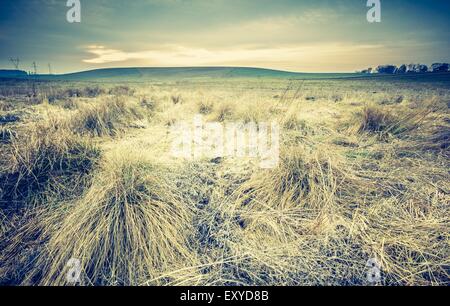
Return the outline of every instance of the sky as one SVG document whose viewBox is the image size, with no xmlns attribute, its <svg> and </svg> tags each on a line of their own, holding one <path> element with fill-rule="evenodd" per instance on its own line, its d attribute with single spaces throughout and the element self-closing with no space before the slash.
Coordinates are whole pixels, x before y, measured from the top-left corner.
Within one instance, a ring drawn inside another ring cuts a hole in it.
<svg viewBox="0 0 450 306">
<path fill-rule="evenodd" d="M 367 0 L 122 0 L 81 0 L 81 23 L 69 23 L 66 18 L 67 11 L 66 0 L 0 0 L 0 69 L 12 69 L 11 57 L 20 59 L 20 70 L 32 71 L 32 62 L 37 62 L 38 73 L 49 73 L 49 62 L 53 73 L 64 73 L 108 67 L 156 67 L 231 66 L 258 67 L 303 72 L 350 72 L 383 64 L 450 62 L 450 0 L 381 0 L 381 23 L 371 23 L 367 21 Z"/>
</svg>

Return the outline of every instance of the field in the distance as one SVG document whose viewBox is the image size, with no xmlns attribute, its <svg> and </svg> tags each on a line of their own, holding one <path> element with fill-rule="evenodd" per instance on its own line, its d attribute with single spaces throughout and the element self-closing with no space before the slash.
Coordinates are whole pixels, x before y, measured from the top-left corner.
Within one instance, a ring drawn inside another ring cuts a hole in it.
<svg viewBox="0 0 450 306">
<path fill-rule="evenodd" d="M 25 80 L 0 80 L 0 284 L 68 285 L 69 259 L 79 259 L 81 264 L 81 285 L 370 285 L 367 262 L 373 258 L 381 265 L 380 285 L 448 285 L 450 269 L 449 221 L 450 179 L 450 75 L 446 75 L 404 78 L 386 77 L 351 79 L 227 78 L 172 79 L 122 82 L 107 80 L 100 82 Z M 273 169 L 262 169 L 251 159 L 228 158 L 187 161 L 171 157 L 170 127 L 181 121 L 191 122 L 196 114 L 202 114 L 206 122 L 278 122 L 282 128 L 280 165 Z"/>
</svg>

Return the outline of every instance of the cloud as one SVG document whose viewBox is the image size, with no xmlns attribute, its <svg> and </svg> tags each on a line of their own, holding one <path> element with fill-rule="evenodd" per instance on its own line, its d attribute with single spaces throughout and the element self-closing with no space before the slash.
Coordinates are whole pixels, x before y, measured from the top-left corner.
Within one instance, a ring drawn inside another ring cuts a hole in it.
<svg viewBox="0 0 450 306">
<path fill-rule="evenodd" d="M 412 1 L 401 0 L 384 7 L 383 23 L 376 25 L 367 23 L 365 16 L 367 9 L 364 1 L 357 5 L 354 1 L 300 0 L 144 0 L 126 1 L 110 0 L 82 1 L 82 24 L 67 24 L 65 0 L 16 0 L 12 1 L 0 1 L 0 65 L 11 66 L 7 59 L 11 56 L 19 56 L 28 66 L 34 61 L 49 62 L 60 71 L 120 65 L 152 66 L 199 65 L 259 66 L 263 67 L 305 71 L 350 71 L 384 63 L 448 61 L 448 13 L 449 1 Z M 397 14 L 397 9 L 407 7 L 407 14 Z"/>
<path fill-rule="evenodd" d="M 94 45 L 86 47 L 86 51 L 94 57 L 82 60 L 86 63 L 93 64 L 106 64 L 120 62 L 138 61 L 142 64 L 152 66 L 203 66 L 208 65 L 221 66 L 225 65 L 242 66 L 260 66 L 261 64 L 267 67 L 286 69 L 290 67 L 300 68 L 309 66 L 312 64 L 330 65 L 338 59 L 343 63 L 355 62 L 355 55 L 365 56 L 363 54 L 378 52 L 383 49 L 383 45 L 347 45 L 336 43 L 321 44 L 296 46 L 289 46 L 273 48 L 246 48 L 246 47 L 222 49 L 191 48 L 178 45 L 168 45 L 163 48 L 156 50 L 148 50 L 132 52 L 108 48 L 100 45 Z"/>
</svg>

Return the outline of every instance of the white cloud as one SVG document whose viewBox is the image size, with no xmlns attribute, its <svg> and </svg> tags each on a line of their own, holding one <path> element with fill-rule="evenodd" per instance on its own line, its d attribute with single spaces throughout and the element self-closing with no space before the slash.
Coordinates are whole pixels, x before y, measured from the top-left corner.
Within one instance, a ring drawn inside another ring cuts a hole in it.
<svg viewBox="0 0 450 306">
<path fill-rule="evenodd" d="M 108 48 L 100 45 L 96 45 L 88 46 L 86 51 L 94 56 L 83 60 L 85 63 L 96 64 L 105 64 L 119 62 L 126 63 L 132 61 L 137 61 L 143 65 L 152 66 L 202 66 L 209 65 L 220 66 L 224 65 L 237 66 L 262 66 L 281 69 L 304 69 L 309 70 L 309 67 L 325 67 L 325 69 L 337 61 L 339 61 L 343 64 L 350 63 L 354 66 L 354 62 L 358 60 L 358 56 L 363 57 L 368 53 L 371 54 L 384 50 L 382 45 L 346 45 L 335 43 L 322 44 L 298 46 L 288 46 L 276 48 L 246 48 L 216 49 L 192 48 L 174 45 L 169 45 L 157 50 L 148 50 L 132 52 Z"/>
</svg>

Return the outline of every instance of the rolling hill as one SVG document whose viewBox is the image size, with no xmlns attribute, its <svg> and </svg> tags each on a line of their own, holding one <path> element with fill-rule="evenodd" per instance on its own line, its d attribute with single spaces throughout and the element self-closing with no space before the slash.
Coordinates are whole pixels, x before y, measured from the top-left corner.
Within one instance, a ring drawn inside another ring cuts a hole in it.
<svg viewBox="0 0 450 306">
<path fill-rule="evenodd" d="M 433 82 L 440 81 L 450 82 L 450 73 L 446 72 L 440 73 L 391 74 L 372 74 L 350 73 L 309 73 L 293 72 L 260 68 L 234 67 L 145 67 L 141 68 L 108 68 L 91 70 L 65 74 L 56 74 L 52 75 L 46 74 L 31 75 L 19 70 L 0 70 L 0 79 L 31 79 L 45 81 L 81 81 L 104 82 L 136 82 L 168 80 L 173 81 L 179 81 L 209 79 L 237 79 L 241 78 L 254 79 L 289 79 L 293 80 L 348 79 L 377 79 L 396 80 L 419 81 Z"/>
<path fill-rule="evenodd" d="M 109 68 L 92 70 L 66 74 L 52 75 L 28 75 L 18 74 L 14 77 L 21 78 L 28 78 L 32 77 L 41 80 L 86 81 L 145 81 L 150 80 L 173 79 L 179 80 L 209 78 L 270 78 L 293 79 L 317 79 L 330 78 L 353 77 L 360 74 L 348 73 L 301 73 L 258 68 L 230 67 L 157 67 L 150 68 Z M 4 75 L 0 73 L 0 78 L 11 78 L 11 73 Z"/>
</svg>

